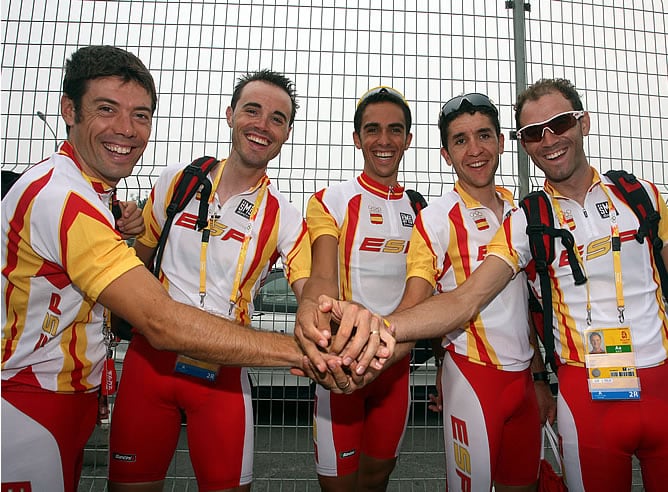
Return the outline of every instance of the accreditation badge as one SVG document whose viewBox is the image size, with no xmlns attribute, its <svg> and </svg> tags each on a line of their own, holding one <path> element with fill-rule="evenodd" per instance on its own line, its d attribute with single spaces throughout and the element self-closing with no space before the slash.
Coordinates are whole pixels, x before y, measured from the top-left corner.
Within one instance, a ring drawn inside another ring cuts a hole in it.
<svg viewBox="0 0 668 492">
<path fill-rule="evenodd" d="M 625 326 L 613 328 L 591 328 L 584 331 L 585 360 L 588 376 L 589 391 L 593 400 L 640 400 L 640 381 L 638 377 L 631 335 L 630 327 Z"/>
<path fill-rule="evenodd" d="M 206 380 L 212 382 L 216 381 L 220 367 L 220 365 L 202 361 L 183 355 L 178 355 L 174 371 L 177 373 L 185 374 Z"/>
</svg>

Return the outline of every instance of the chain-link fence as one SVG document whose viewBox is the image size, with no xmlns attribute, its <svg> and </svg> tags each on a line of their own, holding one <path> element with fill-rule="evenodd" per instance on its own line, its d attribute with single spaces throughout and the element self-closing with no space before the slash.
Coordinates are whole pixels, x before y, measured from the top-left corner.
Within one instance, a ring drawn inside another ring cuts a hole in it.
<svg viewBox="0 0 668 492">
<path fill-rule="evenodd" d="M 487 93 L 499 106 L 503 133 L 511 138 L 514 127 L 512 105 L 519 88 L 541 77 L 565 77 L 575 82 L 592 117 L 592 131 L 586 142 L 590 163 L 601 171 L 622 167 L 656 183 L 664 194 L 668 193 L 668 177 L 664 159 L 668 152 L 668 87 L 666 11 L 663 1 L 506 1 L 456 0 L 445 2 L 394 0 L 339 1 L 323 0 L 156 1 L 6 0 L 2 5 L 2 170 L 21 171 L 50 153 L 66 134 L 58 112 L 64 61 L 77 47 L 90 44 L 114 44 L 136 53 L 155 76 L 160 97 L 151 142 L 133 175 L 124 181 L 126 197 L 144 198 L 164 165 L 206 154 L 226 157 L 231 137 L 224 116 L 237 77 L 264 67 L 283 72 L 296 82 L 300 105 L 291 138 L 267 171 L 274 182 L 302 211 L 309 196 L 322 187 L 357 175 L 363 163 L 352 142 L 352 120 L 356 99 L 369 88 L 382 84 L 402 89 L 413 110 L 413 143 L 405 156 L 400 179 L 430 199 L 450 189 L 455 175 L 440 157 L 437 117 L 441 104 L 454 95 L 474 91 Z M 257 394 L 256 490 L 302 490 L 315 483 L 310 434 L 310 402 L 307 382 L 295 397 Z M 426 411 L 424 387 L 416 397 L 409 433 L 392 487 L 410 490 L 443 490 L 441 422 Z M 519 195 L 540 185 L 543 179 L 512 139 L 507 137 L 497 180 Z M 100 429 L 91 441 L 83 487 L 97 489 L 106 473 L 105 429 Z M 170 477 L 191 477 L 186 450 L 179 450 Z M 431 375 L 416 371 L 415 389 L 427 383 Z M 184 490 L 189 480 L 174 478 L 174 490 Z M 274 387 L 280 387 L 281 373 L 269 375 Z M 434 474 L 424 471 L 433 463 Z"/>
</svg>

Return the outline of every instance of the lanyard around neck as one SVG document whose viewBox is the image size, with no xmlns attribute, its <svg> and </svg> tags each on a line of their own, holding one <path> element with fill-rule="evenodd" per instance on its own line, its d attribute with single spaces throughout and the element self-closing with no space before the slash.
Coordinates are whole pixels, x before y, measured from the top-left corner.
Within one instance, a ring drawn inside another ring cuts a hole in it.
<svg viewBox="0 0 668 492">
<path fill-rule="evenodd" d="M 614 277 L 616 293 L 616 298 L 618 313 L 618 319 L 620 323 L 624 323 L 624 316 L 625 304 L 623 292 L 623 284 L 621 258 L 621 242 L 617 220 L 618 213 L 604 184 L 600 183 L 601 188 L 607 198 L 610 223 L 611 246 L 613 258 Z M 558 201 L 553 197 L 551 197 L 552 204 L 560 224 L 562 228 L 567 227 L 566 220 Z M 587 315 L 586 319 L 588 325 L 591 325 L 591 296 L 589 279 L 586 283 L 587 306 L 586 304 Z M 586 272 L 584 260 L 575 244 L 575 253 L 578 261 Z"/>
<path fill-rule="evenodd" d="M 250 215 L 238 259 L 234 283 L 231 292 L 229 302 L 230 303 L 229 314 L 231 315 L 239 297 L 238 292 L 241 279 L 250 241 L 252 237 L 253 226 L 268 185 L 268 179 L 263 176 L 262 182 L 252 209 Z M 202 231 L 202 237 L 200 253 L 200 273 L 199 284 L 200 306 L 203 309 L 206 295 L 206 282 L 207 252 L 211 229 L 214 227 L 215 219 L 215 215 L 211 214 L 206 226 Z M 222 174 L 222 164 L 214 180 L 213 187 L 213 192 L 209 200 L 210 205 L 213 201 L 214 197 L 217 196 L 217 190 Z"/>
<path fill-rule="evenodd" d="M 202 234 L 200 254 L 199 283 L 200 308 L 204 309 L 204 303 L 206 295 L 206 270 L 207 252 L 211 229 L 214 225 L 215 217 L 211 213 L 206 225 L 202 230 Z M 215 175 L 211 193 L 208 200 L 208 204 L 211 205 L 217 193 L 217 189 L 221 178 L 224 167 L 224 162 L 220 162 L 220 166 Z"/>
</svg>

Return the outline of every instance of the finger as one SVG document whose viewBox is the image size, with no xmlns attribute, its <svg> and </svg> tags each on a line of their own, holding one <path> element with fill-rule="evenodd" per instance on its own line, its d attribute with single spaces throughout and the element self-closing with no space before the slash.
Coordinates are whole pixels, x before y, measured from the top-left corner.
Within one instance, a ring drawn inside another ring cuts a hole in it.
<svg viewBox="0 0 668 492">
<path fill-rule="evenodd" d="M 332 357 L 328 362 L 329 372 L 333 379 L 338 390 L 347 394 L 352 393 L 356 387 L 348 372 L 343 366 L 339 358 Z"/>
<path fill-rule="evenodd" d="M 308 377 L 314 381 L 319 384 L 323 384 L 323 381 L 328 375 L 327 369 L 323 372 L 319 371 L 317 367 L 311 362 L 309 358 L 305 355 L 302 360 L 302 366 L 301 371 Z M 291 368 L 291 374 L 293 371 Z"/>
<path fill-rule="evenodd" d="M 300 305 L 297 312 L 295 327 L 295 334 L 298 336 L 298 340 L 307 340 L 317 344 L 323 348 L 327 348 L 331 338 L 331 333 L 329 330 L 329 320 L 332 316 L 328 313 L 321 313 L 317 304 L 310 300 L 303 300 Z"/>
<path fill-rule="evenodd" d="M 322 349 L 327 347 L 329 343 L 328 339 L 317 329 L 314 316 L 318 316 L 317 306 L 313 312 L 307 303 L 299 308 L 295 322 L 294 335 L 303 352 L 307 355 L 310 360 L 317 368 L 320 373 L 327 372 L 327 366 L 325 361 L 322 356 Z"/>
<path fill-rule="evenodd" d="M 386 359 L 392 356 L 394 352 L 396 345 L 396 340 L 394 336 L 394 328 L 391 324 L 388 328 L 386 320 L 382 319 L 380 323 L 379 333 L 382 343 L 376 356 L 381 359 Z"/>
<path fill-rule="evenodd" d="M 310 377 L 305 371 L 299 368 L 294 367 L 289 369 L 290 374 L 297 376 L 306 377 Z"/>
<path fill-rule="evenodd" d="M 130 217 L 138 207 L 136 202 L 134 201 L 119 201 L 120 206 L 122 211 L 122 215 L 125 219 L 126 218 Z"/>
<path fill-rule="evenodd" d="M 366 373 L 360 374 L 357 373 L 357 369 L 358 365 L 355 360 L 350 366 L 349 376 L 357 389 L 365 384 L 365 379 Z"/>
<path fill-rule="evenodd" d="M 329 296 L 323 294 L 318 297 L 318 306 L 321 312 L 326 313 L 330 313 L 334 314 L 333 312 L 334 308 L 334 304 L 336 300 Z"/>
<path fill-rule="evenodd" d="M 323 354 L 316 344 L 311 341 L 307 339 L 303 339 L 299 338 L 295 331 L 295 337 L 298 344 L 306 356 L 316 369 L 321 373 L 325 373 L 327 370 L 327 364 L 323 358 Z"/>
<path fill-rule="evenodd" d="M 350 339 L 354 330 L 360 337 L 352 349 L 348 348 L 346 352 L 349 357 L 348 361 L 344 360 L 344 364 L 348 365 L 358 356 L 368 337 L 368 318 L 366 321 L 366 326 L 359 326 L 364 323 L 365 313 L 369 313 L 358 306 L 353 304 L 347 304 L 347 309 L 343 311 L 338 330 L 335 337 L 332 341 L 331 352 L 338 354 L 342 353 L 346 345 Z M 341 301 L 334 301 L 335 305 Z M 359 322 L 361 317 L 362 323 Z"/>
<path fill-rule="evenodd" d="M 373 361 L 374 361 L 373 367 L 378 370 L 382 369 L 384 362 L 377 359 L 377 354 L 380 350 L 381 346 L 381 340 L 380 333 L 382 322 L 376 315 L 371 318 L 371 328 L 367 342 L 361 355 L 358 359 L 358 365 L 356 370 L 357 374 L 364 374 L 364 373 Z"/>
</svg>

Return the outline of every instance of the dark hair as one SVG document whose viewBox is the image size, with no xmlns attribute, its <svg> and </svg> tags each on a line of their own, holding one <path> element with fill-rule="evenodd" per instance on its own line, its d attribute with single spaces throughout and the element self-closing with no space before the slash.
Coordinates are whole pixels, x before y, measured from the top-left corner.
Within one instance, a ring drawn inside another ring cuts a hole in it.
<svg viewBox="0 0 668 492">
<path fill-rule="evenodd" d="M 295 85 L 291 80 L 282 74 L 267 69 L 263 69 L 256 72 L 247 74 L 239 78 L 232 95 L 231 105 L 232 109 L 236 108 L 237 103 L 240 99 L 243 88 L 249 83 L 253 81 L 259 81 L 268 83 L 276 86 L 282 89 L 289 95 L 292 105 L 289 126 L 292 126 L 295 120 L 296 112 L 299 107 L 296 98 L 297 97 Z"/>
<path fill-rule="evenodd" d="M 358 103 L 354 116 L 354 129 L 355 133 L 360 134 L 361 130 L 362 118 L 366 107 L 370 104 L 385 102 L 390 102 L 396 104 L 403 110 L 407 135 L 409 134 L 412 122 L 412 117 L 410 109 L 405 99 L 398 94 L 394 89 L 383 90 L 381 86 L 378 90 L 373 89 L 361 97 Z"/>
<path fill-rule="evenodd" d="M 515 117 L 517 129 L 521 128 L 520 121 L 521 112 L 525 103 L 530 100 L 534 101 L 547 94 L 555 91 L 561 93 L 565 98 L 571 102 L 574 111 L 584 110 L 582 101 L 574 85 L 569 80 L 561 78 L 550 79 L 542 78 L 518 94 L 514 109 L 515 109 Z"/>
<path fill-rule="evenodd" d="M 590 342 L 591 342 L 594 336 L 595 336 L 602 340 L 602 337 L 600 333 L 595 331 L 595 332 L 590 333 L 589 338 Z"/>
<path fill-rule="evenodd" d="M 484 105 L 476 104 L 471 103 L 467 98 L 470 95 L 456 96 L 462 99 L 457 109 L 450 111 L 445 114 L 444 110 L 448 103 L 445 104 L 439 114 L 438 127 L 440 131 L 441 141 L 442 147 L 448 150 L 448 144 L 447 140 L 449 127 L 450 123 L 463 114 L 469 114 L 473 115 L 477 112 L 488 116 L 494 126 L 498 138 L 501 132 L 500 122 L 497 108 L 488 97 L 481 94 L 475 94 L 483 97 L 485 101 Z M 453 98 L 452 101 L 458 98 Z"/>
<path fill-rule="evenodd" d="M 127 51 L 113 46 L 101 45 L 83 47 L 73 53 L 66 63 L 63 84 L 63 93 L 73 101 L 75 116 L 78 120 L 82 99 L 88 87 L 88 82 L 96 78 L 116 76 L 121 78 L 126 82 L 132 81 L 136 82 L 148 92 L 152 100 L 151 111 L 155 111 L 157 104 L 157 94 L 153 78 L 149 71 L 139 58 Z"/>
</svg>

